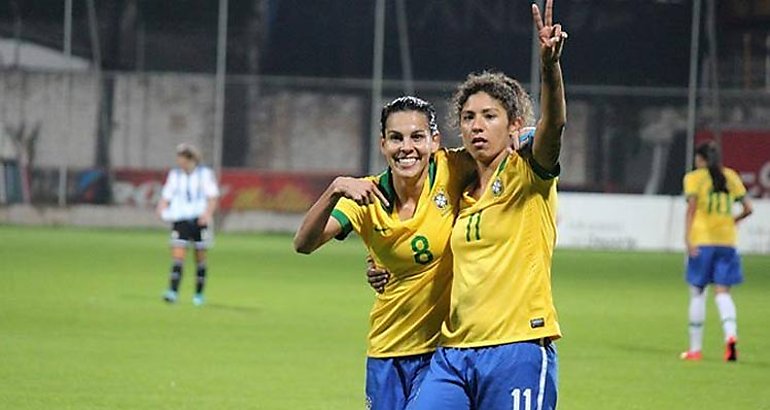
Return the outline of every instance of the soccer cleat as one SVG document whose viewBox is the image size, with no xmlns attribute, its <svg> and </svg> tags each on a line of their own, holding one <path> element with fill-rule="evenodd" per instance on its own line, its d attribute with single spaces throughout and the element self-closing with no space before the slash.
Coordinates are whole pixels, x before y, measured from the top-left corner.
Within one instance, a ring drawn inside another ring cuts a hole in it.
<svg viewBox="0 0 770 410">
<path fill-rule="evenodd" d="M 203 305 L 205 300 L 203 295 L 202 293 L 198 293 L 196 294 L 195 294 L 192 301 L 193 301 L 193 305 L 197 306 L 201 306 Z"/>
<path fill-rule="evenodd" d="M 735 337 L 731 337 L 727 340 L 726 344 L 724 357 L 725 361 L 731 362 L 737 361 L 737 357 L 738 355 L 736 347 L 737 343 L 737 339 Z"/>
<path fill-rule="evenodd" d="M 687 361 L 700 361 L 702 358 L 702 353 L 699 351 L 688 351 L 681 353 L 680 358 L 681 359 Z"/>
<path fill-rule="evenodd" d="M 177 300 L 178 296 L 177 292 L 174 291 L 170 289 L 165 292 L 162 299 L 168 303 L 175 303 Z"/>
</svg>

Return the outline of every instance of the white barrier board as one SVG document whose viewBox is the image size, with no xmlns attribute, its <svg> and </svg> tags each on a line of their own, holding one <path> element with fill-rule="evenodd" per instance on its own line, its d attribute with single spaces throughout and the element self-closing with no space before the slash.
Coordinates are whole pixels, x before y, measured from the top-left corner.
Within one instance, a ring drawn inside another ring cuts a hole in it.
<svg viewBox="0 0 770 410">
<path fill-rule="evenodd" d="M 557 218 L 558 228 L 557 246 L 567 248 L 684 251 L 684 221 L 686 206 L 684 197 L 598 194 L 570 193 L 560 193 Z M 741 252 L 770 254 L 770 200 L 753 200 L 754 214 L 739 224 L 738 247 Z M 734 212 L 738 212 L 738 204 Z"/>
</svg>

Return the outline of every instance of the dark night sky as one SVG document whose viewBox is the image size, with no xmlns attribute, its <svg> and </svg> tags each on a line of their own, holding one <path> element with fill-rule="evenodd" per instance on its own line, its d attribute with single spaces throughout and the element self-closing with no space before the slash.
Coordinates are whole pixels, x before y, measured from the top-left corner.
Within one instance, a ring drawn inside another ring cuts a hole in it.
<svg viewBox="0 0 770 410">
<path fill-rule="evenodd" d="M 567 80 L 573 84 L 683 86 L 687 84 L 691 5 L 686 1 L 563 0 L 556 3 L 556 15 L 570 35 L 563 59 Z M 504 70 L 525 81 L 529 81 L 531 33 L 532 23 L 528 1 L 422 0 L 406 2 L 415 79 L 456 81 L 471 71 L 492 68 Z M 265 74 L 365 78 L 371 75 L 373 17 L 374 0 L 268 0 L 266 40 L 262 50 L 260 71 Z M 217 7 L 215 0 L 139 0 L 139 14 L 145 29 L 145 70 L 213 71 L 215 66 Z M 0 0 L 0 36 L 12 36 L 14 15 L 22 16 L 24 38 L 55 47 L 61 44 L 63 0 L 16 0 L 17 8 L 12 7 L 13 0 Z M 247 73 L 246 56 L 254 35 L 246 29 L 252 0 L 230 0 L 230 23 L 228 69 L 230 73 Z M 389 0 L 386 39 L 386 78 L 400 78 L 401 72 L 394 2 Z M 85 2 L 75 1 L 75 52 L 89 58 L 90 54 Z M 135 37 L 125 39 L 121 59 L 110 59 L 111 53 L 105 53 L 107 69 L 135 69 Z M 103 43 L 109 43 L 112 11 L 102 2 L 96 2 L 99 7 L 100 31 Z M 117 0 L 109 4 L 119 4 L 127 0 Z"/>
<path fill-rule="evenodd" d="M 566 1 L 556 12 L 571 36 L 565 50 L 564 65 L 571 82 L 585 84 L 686 85 L 689 56 L 690 6 L 631 2 Z M 426 0 L 408 2 L 409 30 L 415 78 L 429 80 L 457 80 L 469 72 L 487 68 L 503 69 L 527 82 L 529 76 L 532 21 L 528 2 L 494 1 L 484 2 L 486 10 L 477 5 L 482 2 Z M 368 77 L 371 72 L 373 9 L 371 1 L 334 3 L 352 3 L 329 7 L 324 1 L 308 6 L 301 0 L 281 0 L 278 4 L 263 68 L 266 72 L 280 74 Z M 388 13 L 386 44 L 386 77 L 397 78 L 401 75 L 395 10 L 391 3 Z"/>
</svg>

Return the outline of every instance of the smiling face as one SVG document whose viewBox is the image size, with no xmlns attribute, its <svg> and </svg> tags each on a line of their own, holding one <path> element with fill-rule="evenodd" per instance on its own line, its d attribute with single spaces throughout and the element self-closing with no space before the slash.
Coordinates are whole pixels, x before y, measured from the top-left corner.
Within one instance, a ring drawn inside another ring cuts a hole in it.
<svg viewBox="0 0 770 410">
<path fill-rule="evenodd" d="M 490 164 L 502 154 L 506 152 L 511 143 L 511 138 L 521 126 L 521 120 L 509 121 L 505 107 L 497 100 L 485 92 L 481 91 L 469 96 L 462 108 L 460 115 L 460 128 L 464 147 L 476 161 L 485 164 Z"/>
<path fill-rule="evenodd" d="M 430 157 L 439 147 L 439 134 L 431 134 L 428 118 L 423 112 L 409 110 L 394 112 L 389 115 L 385 124 L 385 132 L 381 139 L 381 151 L 395 176 L 406 179 L 418 179 L 426 173 Z"/>
</svg>

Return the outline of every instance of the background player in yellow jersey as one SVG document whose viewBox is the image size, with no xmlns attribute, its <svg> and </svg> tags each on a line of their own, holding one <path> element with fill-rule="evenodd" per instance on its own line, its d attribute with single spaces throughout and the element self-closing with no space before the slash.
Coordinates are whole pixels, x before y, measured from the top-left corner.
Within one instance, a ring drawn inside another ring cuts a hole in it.
<svg viewBox="0 0 770 410">
<path fill-rule="evenodd" d="M 556 405 L 556 352 L 551 340 L 561 337 L 551 293 L 551 262 L 556 232 L 556 176 L 559 172 L 558 162 L 562 132 L 566 122 L 566 106 L 559 60 L 566 35 L 558 24 L 553 24 L 553 0 L 547 0 L 544 19 L 535 5 L 532 11 L 540 42 L 542 87 L 541 92 L 541 118 L 537 126 L 530 159 L 508 154 L 506 146 L 519 129 L 526 125 L 531 115 L 531 102 L 526 92 L 518 82 L 500 73 L 484 73 L 470 76 L 458 88 L 453 99 L 464 146 L 475 160 L 477 176 L 463 194 L 451 239 L 454 262 L 449 316 L 442 329 L 442 339 L 418 394 L 408 409 L 520 409 L 553 409 Z"/>
<path fill-rule="evenodd" d="M 386 268 L 392 276 L 385 292 L 378 295 L 370 314 L 370 328 L 368 338 L 366 389 L 368 405 L 373 409 L 402 409 L 417 390 L 438 342 L 441 325 L 448 311 L 452 259 L 449 244 L 457 199 L 462 188 L 473 171 L 473 160 L 465 153 L 439 149 L 440 138 L 433 108 L 429 103 L 414 97 L 402 97 L 384 106 L 381 117 L 381 151 L 388 163 L 388 169 L 381 175 L 364 178 L 339 177 L 332 183 L 308 212 L 294 239 L 295 250 L 302 253 L 310 253 L 334 237 L 341 239 L 354 229 L 360 235 L 376 265 Z"/>
<path fill-rule="evenodd" d="M 734 170 L 722 166 L 719 150 L 712 141 L 701 145 L 696 149 L 695 162 L 696 169 L 685 175 L 683 184 L 688 206 L 686 215 L 685 242 L 688 254 L 686 279 L 690 286 L 689 327 L 690 342 L 689 349 L 680 356 L 686 360 L 700 360 L 702 356 L 703 325 L 705 318 L 706 285 L 714 283 L 715 299 L 722 322 L 726 347 L 724 357 L 726 361 L 737 361 L 737 340 L 736 309 L 730 293 L 730 287 L 743 281 L 740 259 L 736 249 L 736 223 L 752 214 L 752 206 L 739 176 Z M 733 202 L 742 203 L 742 211 L 737 216 L 733 215 Z"/>
</svg>

